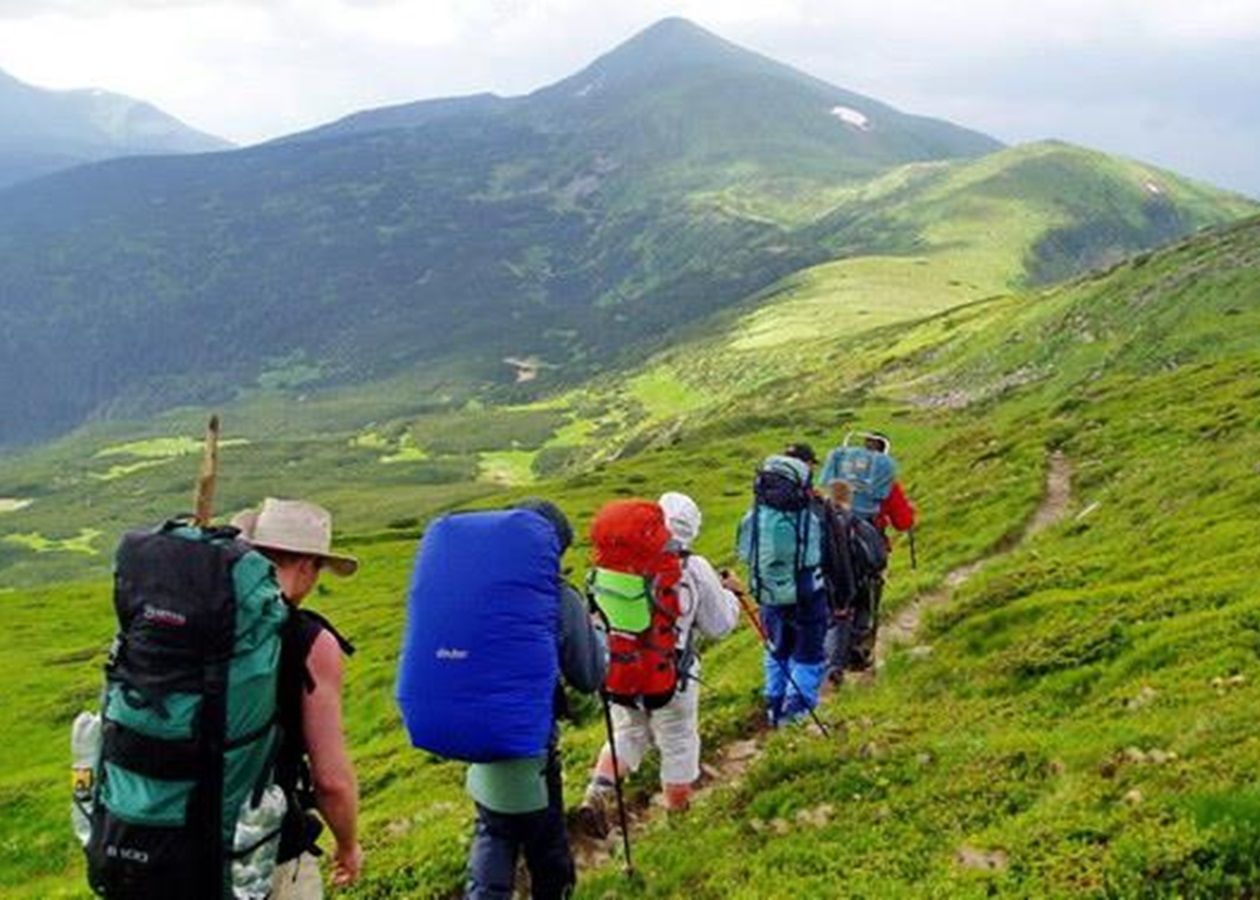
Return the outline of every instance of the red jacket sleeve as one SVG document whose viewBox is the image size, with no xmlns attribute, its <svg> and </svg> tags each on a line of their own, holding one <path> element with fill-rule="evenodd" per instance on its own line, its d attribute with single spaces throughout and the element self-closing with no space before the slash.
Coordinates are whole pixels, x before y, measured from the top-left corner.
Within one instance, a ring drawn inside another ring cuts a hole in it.
<svg viewBox="0 0 1260 900">
<path fill-rule="evenodd" d="M 882 502 L 876 522 L 877 527 L 884 529 L 890 526 L 903 533 L 914 527 L 916 519 L 916 512 L 915 508 L 906 495 L 900 482 L 894 482 L 888 496 Z"/>
</svg>

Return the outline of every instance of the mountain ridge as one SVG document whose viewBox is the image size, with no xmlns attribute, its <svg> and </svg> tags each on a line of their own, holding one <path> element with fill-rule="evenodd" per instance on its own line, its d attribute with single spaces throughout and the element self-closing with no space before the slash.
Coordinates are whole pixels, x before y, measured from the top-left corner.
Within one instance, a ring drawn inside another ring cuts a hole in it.
<svg viewBox="0 0 1260 900">
<path fill-rule="evenodd" d="M 191 127 L 144 101 L 98 89 L 49 90 L 31 85 L 0 69 L 0 188 L 83 163 L 136 154 L 201 153 L 229 149 L 232 144 Z"/>
<path fill-rule="evenodd" d="M 916 168 L 940 179 L 953 161 L 987 158 L 996 143 L 957 127 L 871 105 L 869 127 L 833 114 L 833 103 L 852 96 L 685 24 L 673 21 L 629 39 L 579 74 L 515 101 L 480 95 L 401 111 L 401 122 L 421 111 L 427 120 L 413 127 L 374 128 L 369 116 L 334 138 L 274 142 L 228 153 L 104 162 L 5 191 L 0 215 L 0 374 L 14 389 L 0 397 L 1 445 L 30 441 L 100 417 L 139 417 L 186 404 L 222 404 L 268 385 L 291 384 L 307 393 L 391 378 L 418 367 L 487 397 L 530 396 L 619 366 L 677 330 L 739 305 L 794 271 L 859 256 L 908 257 L 926 247 L 977 243 L 972 210 L 1017 217 L 1029 242 L 1059 219 L 1007 197 L 1002 203 L 959 201 L 954 223 L 921 198 L 912 211 L 862 197 L 865 186 Z M 1056 271 L 1076 272 L 1095 248 L 1143 249 L 1164 232 L 1124 231 L 1061 240 Z M 579 82 L 601 67 L 626 67 L 631 86 L 579 97 Z M 1176 219 L 1170 231 L 1228 218 L 1237 210 L 1219 197 L 1204 196 L 1201 211 Z M 1069 226 L 1094 217 L 1107 226 L 1129 210 L 1109 207 L 1105 192 L 1065 218 Z M 1000 285 L 1016 282 L 1025 262 L 1003 245 L 988 254 L 1004 267 Z M 655 80 L 681 44 L 709 49 L 688 53 L 652 91 L 633 87 L 640 74 Z M 518 383 L 507 359 L 544 359 L 544 378 Z M 703 61 L 735 58 L 734 73 Z M 819 219 L 833 198 L 841 205 Z"/>
</svg>

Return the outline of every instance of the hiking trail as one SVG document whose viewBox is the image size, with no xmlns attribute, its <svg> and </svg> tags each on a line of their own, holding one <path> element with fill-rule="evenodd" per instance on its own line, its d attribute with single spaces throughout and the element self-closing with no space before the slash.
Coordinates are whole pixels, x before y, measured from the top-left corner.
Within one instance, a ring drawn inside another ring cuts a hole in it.
<svg viewBox="0 0 1260 900">
<path fill-rule="evenodd" d="M 1062 452 L 1056 450 L 1049 455 L 1045 491 L 1042 501 L 1019 533 L 998 543 L 991 552 L 976 560 L 952 570 L 944 578 L 941 587 L 926 594 L 918 596 L 891 620 L 880 625 L 876 649 L 876 665 L 880 665 L 893 645 L 910 643 L 918 631 L 924 612 L 948 601 L 956 589 L 971 579 L 993 560 L 1009 553 L 1046 528 L 1060 521 L 1067 513 L 1071 498 L 1071 465 Z"/>
<path fill-rule="evenodd" d="M 1043 530 L 1061 521 L 1067 514 L 1071 500 L 1071 464 L 1062 451 L 1055 450 L 1048 455 L 1045 489 L 1041 502 L 1020 531 L 1001 541 L 982 557 L 948 572 L 939 588 L 917 597 L 890 620 L 880 624 L 876 647 L 876 668 L 881 667 L 891 646 L 912 643 L 926 611 L 948 602 L 956 589 L 968 581 L 992 561 L 1006 555 Z M 703 803 L 707 795 L 719 786 L 736 785 L 762 752 L 765 732 L 732 741 L 718 747 L 714 761 L 701 764 L 701 775 L 692 798 L 693 804 Z M 570 828 L 571 846 L 580 873 L 620 861 L 621 837 L 614 808 L 609 814 L 610 832 L 606 839 L 593 838 L 574 826 Z M 652 823 L 667 816 L 660 793 L 655 793 L 648 804 L 628 805 L 626 812 L 632 839 Z"/>
</svg>

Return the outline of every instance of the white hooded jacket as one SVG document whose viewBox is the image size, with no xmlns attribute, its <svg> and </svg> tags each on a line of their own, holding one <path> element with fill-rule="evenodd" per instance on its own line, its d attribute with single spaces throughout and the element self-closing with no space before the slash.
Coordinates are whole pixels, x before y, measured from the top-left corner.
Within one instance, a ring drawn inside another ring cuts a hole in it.
<svg viewBox="0 0 1260 900">
<path fill-rule="evenodd" d="M 680 616 L 676 625 L 678 636 L 677 646 L 681 648 L 688 645 L 693 627 L 706 638 L 719 638 L 729 633 L 738 622 L 740 609 L 738 600 L 734 594 L 723 587 L 719 576 L 709 561 L 702 556 L 690 552 L 691 545 L 699 533 L 702 513 L 691 498 L 678 492 L 668 492 L 659 499 L 670 532 L 684 554 L 679 594 Z M 696 674 L 693 664 L 693 671 L 687 674 Z"/>
</svg>

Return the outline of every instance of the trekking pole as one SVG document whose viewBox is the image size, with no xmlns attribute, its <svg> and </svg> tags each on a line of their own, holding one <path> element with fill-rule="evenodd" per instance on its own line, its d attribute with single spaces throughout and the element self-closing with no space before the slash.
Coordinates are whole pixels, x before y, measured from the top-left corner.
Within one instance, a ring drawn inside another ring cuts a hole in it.
<svg viewBox="0 0 1260 900">
<path fill-rule="evenodd" d="M 218 461 L 218 443 L 220 428 L 219 416 L 216 414 L 211 416 L 207 426 L 200 472 L 197 480 L 194 499 L 194 524 L 200 527 L 208 526 L 213 514 L 213 503 Z"/>
<path fill-rule="evenodd" d="M 600 690 L 605 716 L 605 721 L 614 773 L 614 784 L 619 816 L 619 822 L 622 832 L 625 857 L 625 873 L 628 878 L 633 879 L 635 874 L 633 867 L 627 817 L 624 799 L 621 773 L 616 746 L 615 731 L 612 718 L 610 702 L 606 691 Z"/>
<path fill-rule="evenodd" d="M 912 570 L 917 570 L 916 534 L 914 527 L 907 530 Z"/>
<path fill-rule="evenodd" d="M 773 648 L 768 636 L 756 612 L 749 604 L 749 599 L 746 594 L 739 592 L 736 596 L 741 606 L 751 621 L 755 629 L 759 635 L 766 650 L 779 665 L 789 683 L 800 697 L 804 700 L 804 695 L 792 674 L 787 660 L 780 659 L 774 655 Z M 811 718 L 824 737 L 829 737 L 829 732 L 817 714 L 814 708 L 811 704 L 808 709 Z"/>
</svg>

